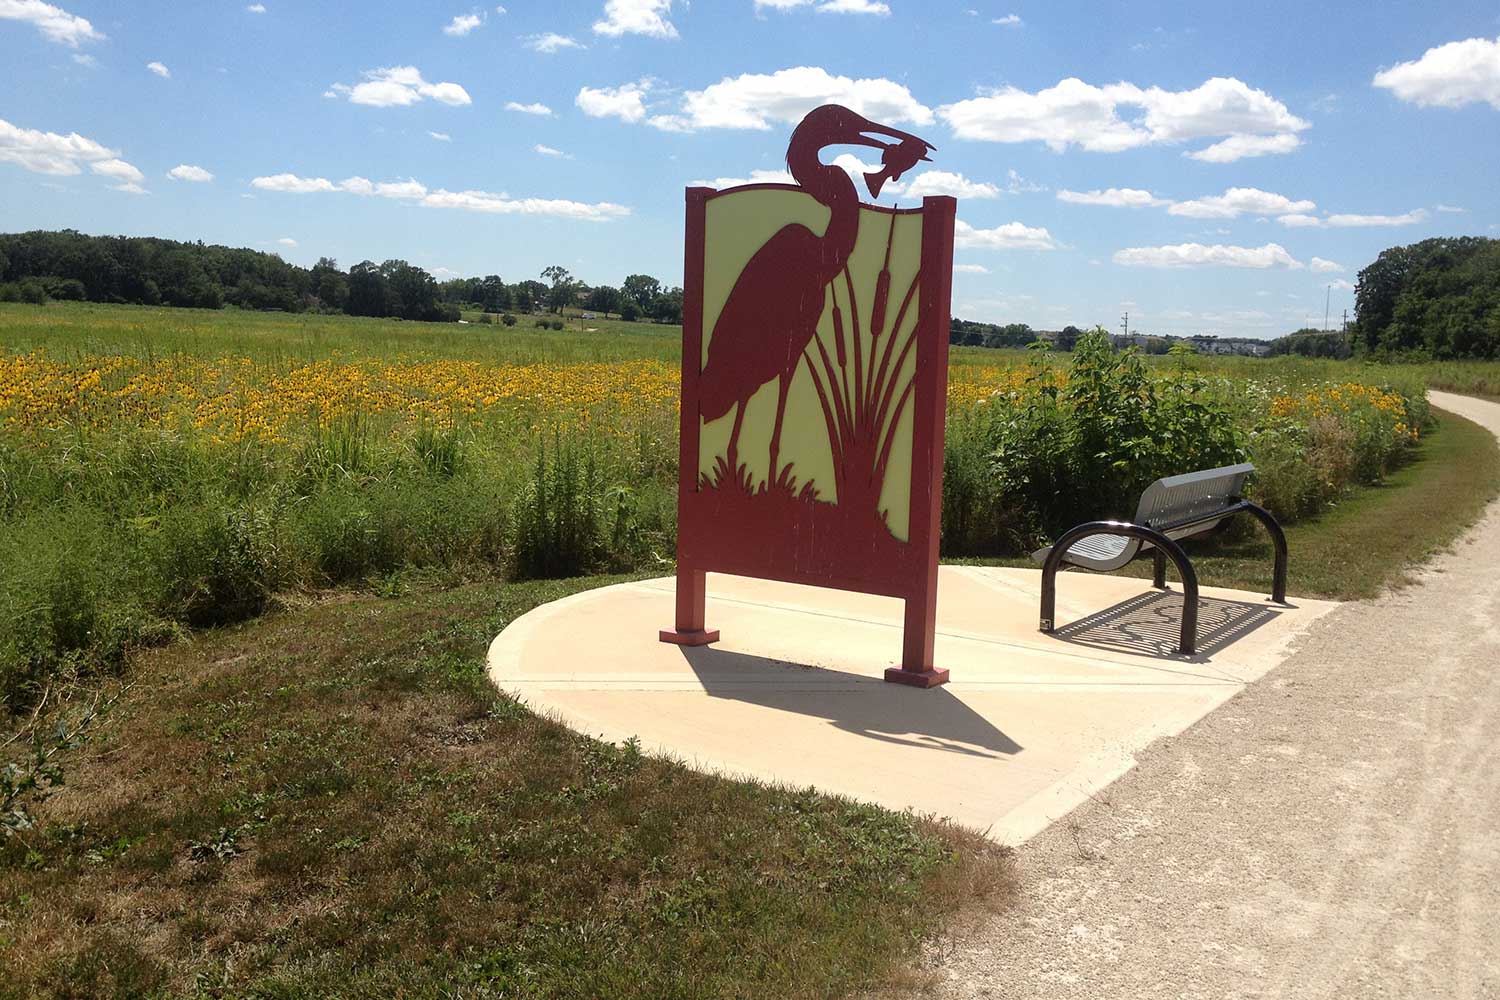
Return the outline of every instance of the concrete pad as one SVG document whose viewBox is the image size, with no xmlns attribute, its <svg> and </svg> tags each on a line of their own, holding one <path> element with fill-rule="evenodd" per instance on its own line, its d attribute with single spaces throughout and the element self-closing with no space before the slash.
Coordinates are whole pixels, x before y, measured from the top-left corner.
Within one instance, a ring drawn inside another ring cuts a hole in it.
<svg viewBox="0 0 1500 1000">
<path fill-rule="evenodd" d="M 656 633 L 672 624 L 674 583 L 671 578 L 618 585 L 576 595 L 536 609 L 507 627 L 492 643 L 487 663 L 493 683 L 540 712 L 556 716 L 578 731 L 612 741 L 638 737 L 644 747 L 704 769 L 837 793 L 895 808 L 947 816 L 1011 845 L 1026 840 L 1131 767 L 1137 752 L 1159 737 L 1179 733 L 1282 661 L 1292 640 L 1336 604 L 1295 598 L 1290 608 L 1271 604 L 1264 595 L 1212 588 L 1201 589 L 1199 654 L 1188 658 L 1175 652 L 1181 593 L 1154 591 L 1146 580 L 1068 572 L 1059 578 L 1057 634 L 1037 632 L 1040 573 L 1034 570 L 945 566 L 940 569 L 936 665 L 951 670 L 952 683 L 927 691 L 883 682 L 882 671 L 900 660 L 902 606 L 899 600 L 710 573 L 707 625 L 722 631 L 721 642 L 696 649 L 661 643 Z"/>
</svg>

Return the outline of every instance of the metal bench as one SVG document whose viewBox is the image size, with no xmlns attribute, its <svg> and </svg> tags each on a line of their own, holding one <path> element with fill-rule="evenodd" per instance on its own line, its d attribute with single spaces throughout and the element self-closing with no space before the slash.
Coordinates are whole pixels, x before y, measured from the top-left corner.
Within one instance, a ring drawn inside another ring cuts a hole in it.
<svg viewBox="0 0 1500 1000">
<path fill-rule="evenodd" d="M 1183 607 L 1179 645 L 1180 653 L 1191 655 L 1196 651 L 1198 586 L 1195 570 L 1177 540 L 1211 531 L 1233 514 L 1248 513 L 1260 520 L 1271 536 L 1276 552 L 1271 600 L 1285 604 L 1287 549 L 1284 533 L 1272 514 L 1240 495 L 1246 479 L 1255 469 L 1248 463 L 1163 478 L 1150 485 L 1141 496 L 1134 521 L 1092 521 L 1069 530 L 1055 544 L 1032 554 L 1043 565 L 1040 630 L 1049 634 L 1055 631 L 1056 576 L 1064 563 L 1103 573 L 1118 569 L 1149 550 L 1154 557 L 1154 587 L 1165 589 L 1166 560 L 1170 559 L 1177 568 L 1183 588 Z"/>
</svg>

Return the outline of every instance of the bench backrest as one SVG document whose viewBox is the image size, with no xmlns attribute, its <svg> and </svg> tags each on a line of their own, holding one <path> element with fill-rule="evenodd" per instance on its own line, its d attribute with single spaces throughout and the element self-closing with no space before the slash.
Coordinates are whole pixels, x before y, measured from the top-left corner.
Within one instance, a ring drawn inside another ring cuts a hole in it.
<svg viewBox="0 0 1500 1000">
<path fill-rule="evenodd" d="M 1207 515 L 1227 507 L 1241 496 L 1245 480 L 1254 470 L 1253 464 L 1242 464 L 1188 473 L 1157 480 L 1144 491 L 1139 502 L 1135 523 L 1159 528 L 1163 525 Z M 1219 523 L 1218 519 L 1209 518 L 1200 523 L 1167 532 L 1170 538 L 1207 532 Z"/>
</svg>

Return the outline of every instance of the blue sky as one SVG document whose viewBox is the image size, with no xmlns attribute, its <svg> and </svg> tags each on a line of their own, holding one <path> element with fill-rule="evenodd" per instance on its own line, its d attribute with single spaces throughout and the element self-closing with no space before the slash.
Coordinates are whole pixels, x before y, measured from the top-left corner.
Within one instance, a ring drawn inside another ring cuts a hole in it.
<svg viewBox="0 0 1500 1000">
<path fill-rule="evenodd" d="M 1500 235 L 1500 7 L 1495 4 L 1091 4 L 1021 0 L 608 0 L 455 4 L 277 2 L 107 3 L 100 0 L 0 0 L 0 229 L 63 228 L 263 247 L 298 263 L 403 257 L 443 276 L 494 273 L 515 282 L 559 262 L 589 283 L 615 283 L 636 270 L 681 281 L 682 188 L 690 183 L 774 176 L 792 125 L 807 109 L 832 99 L 935 144 L 934 162 L 903 179 L 893 200 L 913 205 L 925 191 L 960 196 L 955 314 L 1054 329 L 1066 323 L 1118 325 L 1125 310 L 1140 332 L 1273 336 L 1321 319 L 1330 283 L 1334 317 L 1351 304 L 1355 273 L 1385 247 L 1438 235 Z"/>
</svg>

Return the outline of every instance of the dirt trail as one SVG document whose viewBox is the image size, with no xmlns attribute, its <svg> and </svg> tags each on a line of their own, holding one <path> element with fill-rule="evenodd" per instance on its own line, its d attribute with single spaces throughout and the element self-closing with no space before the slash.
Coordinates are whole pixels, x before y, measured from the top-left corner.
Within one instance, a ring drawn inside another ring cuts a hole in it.
<svg viewBox="0 0 1500 1000">
<path fill-rule="evenodd" d="M 1372 601 L 1349 604 L 1317 623 L 1288 662 L 1179 737 L 1152 745 L 1131 773 L 1021 849 L 1022 903 L 961 940 L 940 942 L 927 957 L 938 997 L 1413 998 L 1500 998 L 1500 504 L 1498 500 L 1453 550 L 1433 561 L 1415 585 Z M 1480 423 L 1500 436 L 1500 405 L 1434 391 L 1432 403 Z"/>
</svg>

